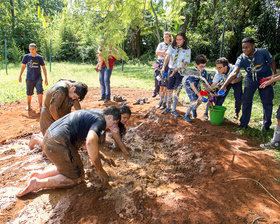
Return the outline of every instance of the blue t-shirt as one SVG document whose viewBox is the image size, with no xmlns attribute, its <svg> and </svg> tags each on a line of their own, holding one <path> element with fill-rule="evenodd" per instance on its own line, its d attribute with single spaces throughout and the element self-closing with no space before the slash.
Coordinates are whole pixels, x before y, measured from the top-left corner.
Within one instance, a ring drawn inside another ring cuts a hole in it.
<svg viewBox="0 0 280 224">
<path fill-rule="evenodd" d="M 261 48 L 256 48 L 254 54 L 252 58 L 245 55 L 244 53 L 239 56 L 235 64 L 235 66 L 239 68 L 243 67 L 247 73 L 246 78 L 247 79 L 255 80 L 258 81 L 261 79 L 272 75 L 272 71 L 270 65 L 270 64 L 273 60 L 273 58 L 271 54 L 265 49 Z"/>
<path fill-rule="evenodd" d="M 213 79 L 215 75 L 215 72 L 208 72 L 210 73 L 206 72 L 202 74 L 202 75 L 207 81 L 210 86 L 213 82 Z"/>
<path fill-rule="evenodd" d="M 92 110 L 78 110 L 66 115 L 52 123 L 48 130 L 53 140 L 54 139 L 59 139 L 63 138 L 65 143 L 70 141 L 73 144 L 80 142 L 85 141 L 89 131 L 92 130 L 100 137 L 101 134 L 103 134 L 106 128 L 106 123 L 105 119 L 103 115 Z"/>
<path fill-rule="evenodd" d="M 199 78 L 189 76 L 186 81 L 185 87 L 190 87 L 190 84 L 193 83 L 194 83 L 194 85 L 198 90 L 199 83 L 201 79 Z M 202 76 L 203 77 L 207 79 L 206 76 L 207 78 L 207 71 L 205 70 L 203 70 L 201 74 Z M 197 69 L 194 69 L 194 71 L 197 71 Z"/>
<path fill-rule="evenodd" d="M 31 54 L 27 54 L 23 57 L 22 62 L 22 64 L 26 64 L 27 66 L 27 73 L 26 80 L 36 80 L 40 78 L 41 78 L 41 67 L 39 66 L 44 66 L 45 64 L 42 56 L 38 54 L 34 57 L 31 56 Z"/>
</svg>

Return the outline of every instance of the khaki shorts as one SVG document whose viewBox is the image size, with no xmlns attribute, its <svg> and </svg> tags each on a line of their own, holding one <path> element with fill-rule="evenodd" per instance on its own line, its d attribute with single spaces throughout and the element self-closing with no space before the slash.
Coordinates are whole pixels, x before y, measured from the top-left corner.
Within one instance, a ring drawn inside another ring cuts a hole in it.
<svg viewBox="0 0 280 224">
<path fill-rule="evenodd" d="M 84 171 L 82 162 L 80 157 L 78 153 L 78 149 L 73 145 L 70 143 L 65 142 L 64 138 L 58 139 L 52 139 L 48 131 L 47 131 L 44 137 L 43 144 L 43 150 L 52 163 L 56 166 L 59 172 L 63 175 L 71 179 L 85 178 L 84 177 Z"/>
</svg>

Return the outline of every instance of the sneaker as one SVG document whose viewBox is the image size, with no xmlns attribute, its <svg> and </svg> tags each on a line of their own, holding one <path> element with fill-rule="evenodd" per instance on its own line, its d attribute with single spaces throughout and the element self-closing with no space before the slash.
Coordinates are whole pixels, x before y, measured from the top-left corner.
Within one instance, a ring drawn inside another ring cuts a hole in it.
<svg viewBox="0 0 280 224">
<path fill-rule="evenodd" d="M 197 118 L 197 113 L 195 109 L 192 109 L 193 117 L 193 118 Z"/>
<path fill-rule="evenodd" d="M 234 118 L 234 119 L 238 119 L 239 117 L 239 113 L 236 113 L 235 111 Z"/>
<path fill-rule="evenodd" d="M 267 142 L 269 143 L 260 144 L 260 147 L 263 148 L 273 148 L 280 149 L 280 142 Z"/>
<path fill-rule="evenodd" d="M 158 95 L 155 93 L 153 93 L 152 97 L 156 97 Z"/>
<path fill-rule="evenodd" d="M 102 98 L 98 99 L 98 101 L 104 101 L 106 99 L 104 97 L 100 97 Z"/>
<path fill-rule="evenodd" d="M 203 115 L 204 120 L 208 121 L 209 119 L 208 115 L 206 114 Z"/>
<path fill-rule="evenodd" d="M 161 102 L 160 101 L 157 107 L 157 108 L 161 108 L 163 103 Z"/>
<path fill-rule="evenodd" d="M 31 107 L 27 106 L 25 109 L 26 111 L 30 111 L 31 109 Z"/>
<path fill-rule="evenodd" d="M 171 114 L 177 117 L 180 117 L 180 114 L 176 111 L 172 111 Z"/>
<path fill-rule="evenodd" d="M 171 109 L 169 108 L 165 108 L 162 112 L 162 114 L 166 114 L 171 112 Z"/>
<path fill-rule="evenodd" d="M 111 100 L 109 99 L 105 99 L 104 102 L 105 103 L 109 102 Z"/>
<path fill-rule="evenodd" d="M 186 121 L 191 122 L 192 121 L 190 117 L 188 116 L 190 115 L 186 115 L 182 118 Z"/>
<path fill-rule="evenodd" d="M 166 107 L 166 103 L 163 103 L 159 109 L 165 109 Z"/>
</svg>

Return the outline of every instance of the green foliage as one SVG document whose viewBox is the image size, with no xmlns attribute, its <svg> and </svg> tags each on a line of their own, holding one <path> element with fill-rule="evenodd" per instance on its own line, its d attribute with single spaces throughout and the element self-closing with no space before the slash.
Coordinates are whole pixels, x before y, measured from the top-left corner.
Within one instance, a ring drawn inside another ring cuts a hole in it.
<svg viewBox="0 0 280 224">
<path fill-rule="evenodd" d="M 0 0 L 0 49 L 2 53 L 4 40 L 8 40 L 9 56 L 9 61 L 14 62 L 18 61 L 18 53 L 28 53 L 28 45 L 32 42 L 36 43 L 41 54 L 48 60 L 50 51 L 50 40 L 52 40 L 52 52 L 53 60 L 64 61 L 72 61 L 90 63 L 96 63 L 96 52 L 99 45 L 103 45 L 103 58 L 107 58 L 111 50 L 115 50 L 116 56 L 125 60 L 132 59 L 136 57 L 144 62 L 154 59 L 156 46 L 162 39 L 163 31 L 168 30 L 175 34 L 182 31 L 186 31 L 189 38 L 193 58 L 198 54 L 204 53 L 213 61 L 219 56 L 222 33 L 225 22 L 225 34 L 223 50 L 223 55 L 233 63 L 241 52 L 241 39 L 249 35 L 257 39 L 258 47 L 267 47 L 272 54 L 279 54 L 280 45 L 279 41 L 280 35 L 278 12 L 279 2 L 274 0 L 260 1 L 236 0 L 217 1 L 203 0 L 177 0 L 161 1 L 149 0 L 102 0 L 98 1 L 92 0 L 77 0 L 73 1 L 59 0 L 18 0 L 8 1 Z"/>
<path fill-rule="evenodd" d="M 7 54 L 8 58 L 7 56 L 8 61 L 15 62 L 20 62 L 21 58 L 21 57 L 23 53 L 20 49 L 16 44 L 14 39 L 12 39 L 12 44 L 11 46 L 7 48 Z"/>
</svg>

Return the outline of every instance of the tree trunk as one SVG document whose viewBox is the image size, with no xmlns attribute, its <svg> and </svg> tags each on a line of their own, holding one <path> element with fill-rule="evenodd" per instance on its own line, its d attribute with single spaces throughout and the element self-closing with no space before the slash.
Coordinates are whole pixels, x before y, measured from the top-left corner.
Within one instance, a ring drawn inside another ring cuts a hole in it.
<svg viewBox="0 0 280 224">
<path fill-rule="evenodd" d="M 156 30 L 156 34 L 158 41 L 159 44 L 160 42 L 160 36 L 158 24 L 158 19 L 155 11 L 153 5 L 153 0 L 150 0 L 151 8 L 153 12 L 155 19 Z"/>
<path fill-rule="evenodd" d="M 14 0 L 10 0 L 11 10 L 11 19 L 12 25 L 11 23 L 12 27 L 12 36 L 14 32 L 15 23 L 15 19 L 14 6 Z"/>
<path fill-rule="evenodd" d="M 140 29 L 138 26 L 136 31 L 132 31 L 130 38 L 130 44 L 132 52 L 135 57 L 140 58 L 141 54 L 141 40 Z"/>
<path fill-rule="evenodd" d="M 193 17 L 193 26 L 196 27 L 197 27 L 198 23 L 198 17 L 200 6 L 200 0 L 195 0 L 195 7 L 196 5 L 195 10 Z"/>
<path fill-rule="evenodd" d="M 186 33 L 187 32 L 187 28 L 189 21 L 189 14 L 188 14 L 186 15 L 185 16 L 185 20 L 181 27 L 181 31 L 182 33 Z"/>
<path fill-rule="evenodd" d="M 139 58 L 140 58 L 141 54 L 141 38 L 140 31 L 140 27 L 137 27 L 136 36 L 136 53 L 137 53 L 136 57 Z"/>
</svg>

